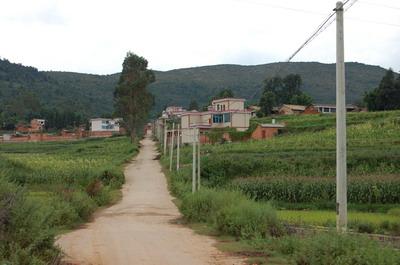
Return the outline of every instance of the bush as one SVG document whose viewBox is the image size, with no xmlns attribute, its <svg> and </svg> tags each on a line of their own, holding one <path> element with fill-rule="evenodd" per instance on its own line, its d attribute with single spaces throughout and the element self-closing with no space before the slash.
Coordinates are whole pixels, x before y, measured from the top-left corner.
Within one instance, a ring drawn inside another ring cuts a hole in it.
<svg viewBox="0 0 400 265">
<path fill-rule="evenodd" d="M 380 246 L 378 242 L 359 236 L 342 235 L 334 233 L 324 234 L 318 234 L 301 240 L 301 244 L 297 245 L 293 255 L 295 263 L 299 265 L 324 265 L 328 264 L 337 265 L 394 265 L 400 264 L 400 253 L 392 248 Z"/>
<path fill-rule="evenodd" d="M 95 210 L 97 206 L 93 199 L 88 196 L 85 192 L 81 191 L 74 191 L 72 194 L 70 199 L 70 203 L 77 213 L 82 220 L 87 220 L 90 216 Z"/>
<path fill-rule="evenodd" d="M 225 208 L 238 203 L 242 201 L 247 199 L 242 195 L 240 193 L 228 191 L 218 191 L 204 188 L 194 194 L 190 193 L 185 194 L 182 199 L 182 203 L 180 207 L 180 210 L 187 220 L 194 222 L 211 222 L 213 223 L 218 212 Z"/>
<path fill-rule="evenodd" d="M 264 238 L 268 236 L 277 236 L 282 235 L 283 230 L 280 225 L 275 210 L 268 204 L 262 204 L 247 200 L 243 200 L 237 204 L 233 204 L 222 209 L 217 213 L 216 222 L 217 228 L 222 232 L 243 238 Z"/>
<path fill-rule="evenodd" d="M 71 227 L 79 221 L 80 219 L 79 215 L 75 208 L 67 201 L 60 197 L 54 197 L 51 201 L 51 202 L 48 210 L 46 207 L 46 212 L 50 213 L 49 219 L 49 223 L 53 226 L 60 226 Z"/>
<path fill-rule="evenodd" d="M 47 264 L 56 257 L 58 256 L 59 252 L 54 246 L 54 232 L 50 227 L 48 221 L 48 214 L 34 203 L 26 199 L 24 191 L 20 188 L 7 182 L 0 178 L 0 264 L 17 264 L 21 265 L 42 264 Z"/>
</svg>

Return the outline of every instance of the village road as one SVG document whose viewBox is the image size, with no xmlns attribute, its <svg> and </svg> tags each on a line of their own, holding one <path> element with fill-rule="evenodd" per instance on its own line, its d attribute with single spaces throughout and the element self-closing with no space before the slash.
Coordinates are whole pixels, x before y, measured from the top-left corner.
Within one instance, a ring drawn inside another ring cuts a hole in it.
<svg viewBox="0 0 400 265">
<path fill-rule="evenodd" d="M 126 182 L 122 190 L 123 196 L 121 201 L 115 205 L 100 211 L 96 214 L 93 221 L 79 229 L 60 236 L 56 242 L 62 249 L 66 255 L 65 260 L 66 264 L 93 265 L 200 265 L 210 264 L 225 265 L 242 264 L 241 259 L 230 257 L 215 248 L 215 240 L 209 237 L 196 234 L 188 228 L 174 222 L 181 215 L 172 201 L 172 196 L 168 193 L 166 180 L 158 160 L 153 160 L 157 155 L 155 143 L 149 139 L 143 139 L 141 151 L 131 164 L 126 167 L 125 172 Z"/>
</svg>

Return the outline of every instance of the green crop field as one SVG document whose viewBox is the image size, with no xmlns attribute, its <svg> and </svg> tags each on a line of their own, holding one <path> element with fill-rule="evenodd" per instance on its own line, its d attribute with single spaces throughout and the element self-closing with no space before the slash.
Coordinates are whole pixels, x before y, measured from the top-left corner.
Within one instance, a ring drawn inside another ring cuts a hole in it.
<svg viewBox="0 0 400 265">
<path fill-rule="evenodd" d="M 278 123 L 285 123 L 286 127 L 279 135 L 272 139 L 256 141 L 238 142 L 202 146 L 202 184 L 209 187 L 237 190 L 258 201 L 271 201 L 276 207 L 284 209 L 330 210 L 334 213 L 336 190 L 335 186 L 336 152 L 335 115 L 279 116 L 275 118 Z M 389 111 L 385 112 L 353 113 L 347 114 L 348 164 L 348 196 L 350 211 L 375 211 L 384 216 L 387 211 L 400 206 L 400 111 Z M 390 229 L 385 222 L 378 225 L 369 218 L 359 221 L 353 228 L 358 229 L 358 223 L 377 225 L 373 232 L 381 231 L 381 226 L 392 234 L 400 234 L 398 227 L 400 220 L 394 222 L 396 218 L 387 216 L 388 222 L 394 224 Z M 182 150 L 181 160 L 184 165 L 178 177 L 190 183 L 191 148 L 187 147 Z M 252 119 L 253 124 L 271 122 L 271 118 Z M 319 223 L 331 223 L 331 219 L 327 218 Z M 309 224 L 315 224 L 310 220 Z"/>
<path fill-rule="evenodd" d="M 400 235 L 400 111 L 371 113 L 351 113 L 347 114 L 348 164 L 348 182 L 349 218 L 348 227 L 351 231 L 362 233 L 358 235 L 346 235 L 329 232 L 320 232 L 308 235 L 293 234 L 292 226 L 334 228 L 336 223 L 335 208 L 336 189 L 335 185 L 336 155 L 335 115 L 280 116 L 275 118 L 277 122 L 286 124 L 285 129 L 275 138 L 266 140 L 228 143 L 201 146 L 201 191 L 191 194 L 192 168 L 192 146 L 186 146 L 181 149 L 181 168 L 178 172 L 166 170 L 171 192 L 178 198 L 177 203 L 186 221 L 192 225 L 207 226 L 202 230 L 221 237 L 223 249 L 240 254 L 248 252 L 250 264 L 400 264 L 399 252 L 391 247 L 367 238 L 364 233 L 376 233 L 395 236 Z M 271 118 L 252 119 L 253 128 L 256 123 L 271 123 Z M 169 158 L 167 154 L 160 159 L 165 169 L 169 167 Z M 211 134 L 221 135 L 221 131 L 216 131 Z M 230 241 L 226 237 L 234 237 Z"/>
<path fill-rule="evenodd" d="M 82 222 L 87 220 L 96 208 L 118 199 L 119 195 L 118 190 L 124 181 L 123 170 L 123 164 L 131 159 L 138 151 L 137 145 L 131 145 L 127 137 L 114 137 L 116 138 L 82 140 L 65 142 L 14 143 L 0 144 L 0 264 L 52 264 L 58 257 L 59 252 L 54 246 L 54 236 L 62 230 L 71 228 Z"/>
</svg>

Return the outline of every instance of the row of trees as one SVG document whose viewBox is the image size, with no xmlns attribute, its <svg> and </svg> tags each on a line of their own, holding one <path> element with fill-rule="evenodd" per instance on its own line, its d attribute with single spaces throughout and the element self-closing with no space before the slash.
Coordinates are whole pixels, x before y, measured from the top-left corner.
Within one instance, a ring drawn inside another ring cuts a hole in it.
<svg viewBox="0 0 400 265">
<path fill-rule="evenodd" d="M 29 123 L 32 118 L 39 118 L 47 120 L 46 127 L 49 129 L 59 129 L 77 126 L 81 124 L 85 124 L 88 118 L 82 113 L 66 109 L 43 106 L 36 94 L 29 90 L 22 87 L 19 87 L 15 92 L 13 99 L 5 103 L 0 105 L 0 128 L 6 130 L 11 130 L 15 129 L 16 125 L 20 123 Z"/>
</svg>

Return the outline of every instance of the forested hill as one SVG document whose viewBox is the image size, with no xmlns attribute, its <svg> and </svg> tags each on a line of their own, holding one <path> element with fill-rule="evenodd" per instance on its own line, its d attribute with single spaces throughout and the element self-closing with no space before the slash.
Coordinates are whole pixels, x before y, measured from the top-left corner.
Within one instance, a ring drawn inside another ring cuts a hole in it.
<svg viewBox="0 0 400 265">
<path fill-rule="evenodd" d="M 323 103 L 332 103 L 335 99 L 335 65 L 310 62 L 300 62 L 298 63 L 276 63 L 252 66 L 228 65 L 219 65 L 180 69 L 162 72 L 156 71 L 156 82 L 150 88 L 156 99 L 154 112 L 158 112 L 166 105 L 170 104 L 187 106 L 192 98 L 197 100 L 200 105 L 206 104 L 212 96 L 222 89 L 229 88 L 233 90 L 236 96 L 243 97 L 256 103 L 261 92 L 264 78 L 273 76 L 279 70 L 281 76 L 290 73 L 300 74 L 304 83 L 303 90 L 314 98 L 314 102 Z M 83 113 L 89 117 L 96 116 L 112 112 L 113 106 L 113 91 L 120 74 L 106 75 L 97 75 L 62 72 L 43 72 L 31 67 L 11 63 L 6 60 L 0 60 L 0 109 L 9 103 L 19 95 L 28 92 L 29 96 L 36 95 L 42 106 L 60 108 Z M 386 70 L 380 67 L 356 63 L 346 63 L 347 95 L 348 102 L 354 103 L 360 100 L 365 92 L 377 87 Z"/>
</svg>

